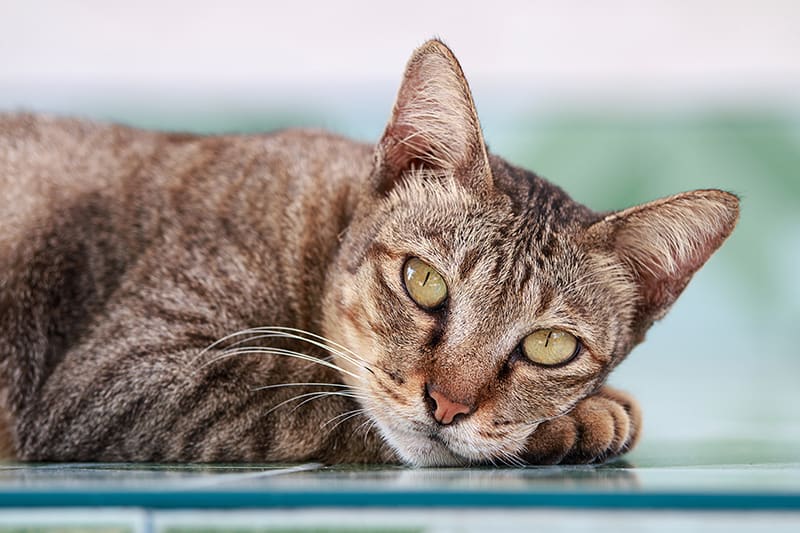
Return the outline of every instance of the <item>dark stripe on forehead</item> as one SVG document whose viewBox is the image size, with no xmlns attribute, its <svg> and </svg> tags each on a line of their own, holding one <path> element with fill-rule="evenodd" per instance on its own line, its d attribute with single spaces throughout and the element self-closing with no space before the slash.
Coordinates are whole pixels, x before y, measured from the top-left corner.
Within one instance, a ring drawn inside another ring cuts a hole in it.
<svg viewBox="0 0 800 533">
<path fill-rule="evenodd" d="M 451 232 L 443 232 L 441 227 L 436 229 L 423 227 L 419 229 L 421 237 L 428 240 L 432 244 L 434 248 L 443 251 L 447 251 L 451 249 L 452 243 L 445 236 Z"/>
<path fill-rule="evenodd" d="M 516 291 L 519 292 L 523 291 L 530 281 L 533 274 L 533 267 L 526 261 L 522 261 L 519 267 L 519 273 L 517 277 L 518 282 L 516 285 Z"/>
<path fill-rule="evenodd" d="M 389 258 L 396 258 L 400 256 L 387 245 L 379 241 L 373 241 L 357 246 L 354 255 L 346 258 L 346 265 L 347 271 L 351 274 L 355 274 L 364 262 L 368 260 L 375 262 Z"/>
<path fill-rule="evenodd" d="M 555 292 L 553 288 L 548 284 L 541 284 L 539 290 L 539 303 L 538 308 L 536 311 L 537 314 L 541 314 L 552 305 L 553 301 L 555 297 Z"/>
<path fill-rule="evenodd" d="M 520 257 L 513 245 L 504 240 L 497 238 L 491 244 L 491 249 L 495 258 L 492 273 L 492 279 L 487 281 L 497 284 L 503 283 L 508 278 L 509 274 L 512 269 L 517 257 Z"/>
<path fill-rule="evenodd" d="M 388 258 L 397 258 L 400 254 L 396 253 L 387 245 L 379 241 L 374 241 L 368 248 L 365 255 L 368 259 L 377 260 Z"/>
<path fill-rule="evenodd" d="M 465 252 L 464 256 L 459 266 L 459 275 L 462 280 L 467 278 L 468 276 L 476 266 L 480 258 L 480 251 L 476 248 L 471 248 Z"/>
<path fill-rule="evenodd" d="M 553 255 L 555 253 L 558 242 L 554 234 L 550 233 L 547 237 L 542 239 L 542 243 L 540 247 L 539 252 L 545 259 L 550 259 Z"/>
</svg>

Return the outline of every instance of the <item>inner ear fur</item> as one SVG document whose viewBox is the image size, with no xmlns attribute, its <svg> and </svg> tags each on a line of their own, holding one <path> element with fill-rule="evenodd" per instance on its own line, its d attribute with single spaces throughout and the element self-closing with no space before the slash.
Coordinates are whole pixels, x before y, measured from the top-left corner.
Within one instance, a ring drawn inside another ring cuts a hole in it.
<svg viewBox="0 0 800 533">
<path fill-rule="evenodd" d="M 448 47 L 438 40 L 431 40 L 416 50 L 408 62 L 390 120 L 376 149 L 375 190 L 381 194 L 386 194 L 410 171 L 422 171 L 426 174 L 453 174 L 467 185 L 478 187 L 488 186 L 491 181 L 487 152 L 471 93 L 458 61 Z"/>
<path fill-rule="evenodd" d="M 662 317 L 684 289 L 693 275 L 721 245 L 735 227 L 739 214 L 739 199 L 734 194 L 718 190 L 696 190 L 657 200 L 608 215 L 589 229 L 589 234 L 604 245 L 612 248 L 614 252 L 628 267 L 637 283 L 638 297 L 635 329 L 641 337 L 654 321 Z"/>
</svg>

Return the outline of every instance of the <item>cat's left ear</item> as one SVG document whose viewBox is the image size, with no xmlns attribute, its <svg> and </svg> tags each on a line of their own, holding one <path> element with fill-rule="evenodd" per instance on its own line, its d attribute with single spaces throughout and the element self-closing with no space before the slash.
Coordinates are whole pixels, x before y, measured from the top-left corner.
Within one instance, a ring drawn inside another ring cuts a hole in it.
<svg viewBox="0 0 800 533">
<path fill-rule="evenodd" d="M 612 248 L 614 252 L 630 269 L 638 289 L 637 315 L 634 320 L 634 331 L 640 339 L 652 323 L 664 315 L 695 273 L 731 233 L 737 222 L 739 213 L 739 200 L 735 195 L 719 190 L 697 190 L 658 200 L 611 214 L 589 228 L 588 235 L 600 245 Z"/>
<path fill-rule="evenodd" d="M 459 63 L 449 48 L 438 40 L 431 40 L 416 50 L 409 60 L 390 120 L 377 147 L 374 175 L 374 189 L 383 196 L 394 188 L 408 171 L 421 169 L 434 172 L 453 173 L 459 181 L 473 188 L 491 187 L 491 173 L 486 149 L 471 93 Z"/>
</svg>

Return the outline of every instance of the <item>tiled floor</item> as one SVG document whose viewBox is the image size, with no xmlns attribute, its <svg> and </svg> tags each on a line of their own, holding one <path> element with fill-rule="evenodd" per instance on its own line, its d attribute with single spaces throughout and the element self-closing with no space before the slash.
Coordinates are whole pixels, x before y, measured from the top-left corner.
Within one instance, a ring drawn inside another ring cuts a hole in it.
<svg viewBox="0 0 800 533">
<path fill-rule="evenodd" d="M 743 196 L 743 217 L 731 241 L 697 276 L 666 319 L 651 329 L 647 340 L 611 377 L 613 383 L 637 396 L 646 412 L 645 441 L 622 463 L 597 467 L 478 470 L 326 469 L 318 465 L 268 466 L 0 465 L 0 533 L 19 531 L 108 531 L 162 532 L 220 528 L 243 533 L 254 531 L 492 531 L 571 531 L 586 528 L 623 533 L 629 531 L 800 531 L 800 394 L 796 334 L 800 308 L 797 174 L 800 132 L 795 110 L 773 116 L 656 116 L 641 120 L 531 121 L 525 117 L 484 124 L 495 148 L 516 163 L 536 169 L 599 209 L 620 207 L 686 189 L 711 186 L 734 190 Z M 350 129 L 365 137 L 366 114 L 354 113 Z M 230 132 L 243 126 L 232 124 L 215 126 Z"/>
<path fill-rule="evenodd" d="M 57 523 L 61 531 L 128 531 L 155 532 L 221 529 L 231 531 L 486 531 L 492 527 L 499 531 L 528 530 L 532 527 L 570 531 L 589 525 L 596 530 L 627 530 L 670 531 L 680 530 L 727 531 L 756 530 L 768 523 L 772 531 L 800 531 L 800 458 L 796 446 L 789 446 L 780 453 L 755 453 L 752 444 L 729 443 L 719 461 L 699 461 L 704 455 L 688 444 L 666 446 L 662 453 L 647 446 L 622 462 L 596 467 L 550 467 L 519 469 L 328 468 L 315 464 L 291 465 L 138 465 L 116 464 L 7 465 L 0 467 L 0 533 L 48 529 Z M 746 451 L 759 462 L 736 458 L 736 450 Z"/>
</svg>

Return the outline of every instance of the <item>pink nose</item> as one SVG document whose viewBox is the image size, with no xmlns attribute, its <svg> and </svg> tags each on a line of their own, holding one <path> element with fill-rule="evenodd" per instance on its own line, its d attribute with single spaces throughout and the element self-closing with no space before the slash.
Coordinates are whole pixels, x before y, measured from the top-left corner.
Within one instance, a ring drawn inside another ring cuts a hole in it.
<svg viewBox="0 0 800 533">
<path fill-rule="evenodd" d="M 468 406 L 454 401 L 435 389 L 428 387 L 426 391 L 434 403 L 433 410 L 433 417 L 440 423 L 446 425 L 451 424 L 457 415 L 466 415 L 470 413 L 472 409 Z"/>
</svg>

